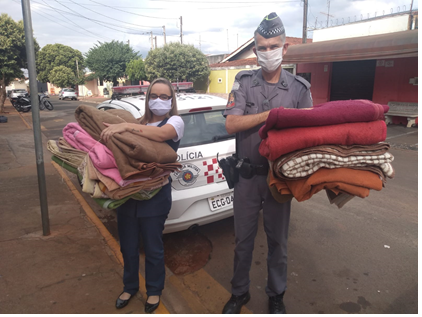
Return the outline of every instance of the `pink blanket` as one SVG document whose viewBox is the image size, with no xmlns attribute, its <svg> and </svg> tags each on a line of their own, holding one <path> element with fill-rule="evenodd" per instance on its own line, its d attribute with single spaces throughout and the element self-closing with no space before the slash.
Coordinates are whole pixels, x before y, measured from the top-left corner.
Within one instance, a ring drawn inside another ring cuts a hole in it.
<svg viewBox="0 0 422 317">
<path fill-rule="evenodd" d="M 283 107 L 277 108 L 271 110 L 264 126 L 259 130 L 260 138 L 265 139 L 268 135 L 268 131 L 272 129 L 280 129 L 296 127 L 306 127 L 332 125 L 344 123 L 363 122 L 367 122 L 380 120 L 384 120 L 384 113 L 389 111 L 388 105 L 381 105 L 368 100 L 340 100 L 338 101 L 332 101 L 317 105 L 312 108 L 298 109 L 288 109 Z"/>
<path fill-rule="evenodd" d="M 108 149 L 105 145 L 95 140 L 76 122 L 71 122 L 64 127 L 63 132 L 63 136 L 68 143 L 73 147 L 88 153 L 95 168 L 103 175 L 115 181 L 119 186 L 123 187 L 135 182 L 150 180 L 152 178 L 146 177 L 140 177 L 128 180 L 123 180 L 120 174 L 114 157 L 112 151 Z M 163 173 L 161 176 L 169 174 Z"/>
<path fill-rule="evenodd" d="M 261 155 L 272 161 L 287 153 L 302 149 L 326 144 L 339 145 L 351 145 L 355 144 L 364 145 L 369 145 L 384 141 L 386 137 L 386 125 L 384 121 L 379 120 L 377 121 L 367 122 L 347 123 L 334 125 L 315 127 L 309 127 L 293 128 L 278 130 L 272 130 L 268 131 L 268 137 L 261 141 L 259 151 Z"/>
</svg>

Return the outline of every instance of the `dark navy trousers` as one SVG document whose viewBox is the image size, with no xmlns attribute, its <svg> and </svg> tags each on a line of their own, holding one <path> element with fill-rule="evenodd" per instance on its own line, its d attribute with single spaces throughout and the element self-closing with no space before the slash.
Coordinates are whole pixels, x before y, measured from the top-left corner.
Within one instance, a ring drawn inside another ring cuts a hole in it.
<svg viewBox="0 0 422 317">
<path fill-rule="evenodd" d="M 168 214 L 151 217 L 136 217 L 136 215 L 130 216 L 124 213 L 117 211 L 118 228 L 121 250 L 124 261 L 124 273 L 123 278 L 124 288 L 124 292 L 134 295 L 139 289 L 139 259 L 140 235 L 142 237 L 145 253 L 145 273 L 147 296 L 161 295 L 163 288 L 164 290 L 165 274 L 164 253 L 162 235 L 164 224 Z"/>
</svg>

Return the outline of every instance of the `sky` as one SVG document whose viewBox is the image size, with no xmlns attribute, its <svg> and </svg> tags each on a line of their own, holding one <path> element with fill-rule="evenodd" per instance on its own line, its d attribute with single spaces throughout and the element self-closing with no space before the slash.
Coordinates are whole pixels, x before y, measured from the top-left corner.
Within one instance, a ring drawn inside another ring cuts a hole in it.
<svg viewBox="0 0 422 317">
<path fill-rule="evenodd" d="M 287 36 L 302 37 L 303 21 L 303 0 L 264 0 L 258 1 L 244 0 L 86 0 L 31 0 L 32 23 L 35 37 L 42 48 L 47 44 L 60 43 L 86 53 L 98 42 L 109 42 L 113 40 L 128 42 L 131 47 L 145 58 L 151 48 L 150 31 L 157 40 L 157 47 L 164 46 L 163 26 L 165 26 L 166 42 L 180 42 L 180 27 L 182 23 L 183 44 L 190 44 L 201 50 L 204 54 L 218 54 L 229 53 L 250 39 L 262 19 L 271 12 L 276 12 L 280 17 L 285 27 Z M 312 29 L 326 27 L 329 12 L 329 26 L 356 20 L 371 18 L 385 14 L 408 11 L 411 5 L 411 0 L 380 1 L 376 0 L 308 0 L 308 37 L 312 37 Z M 0 13 L 6 13 L 16 20 L 22 20 L 21 0 L 0 0 Z M 413 0 L 413 9 L 418 9 L 418 0 Z"/>
</svg>

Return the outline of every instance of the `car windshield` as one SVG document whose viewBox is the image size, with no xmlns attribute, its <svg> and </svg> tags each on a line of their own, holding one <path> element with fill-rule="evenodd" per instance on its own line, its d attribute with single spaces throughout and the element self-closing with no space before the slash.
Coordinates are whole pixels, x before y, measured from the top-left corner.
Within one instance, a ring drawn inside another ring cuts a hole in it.
<svg viewBox="0 0 422 317">
<path fill-rule="evenodd" d="M 23 89 L 15 89 L 17 90 L 13 90 L 13 92 L 18 93 L 24 93 L 27 91 Z"/>
<path fill-rule="evenodd" d="M 207 144 L 224 140 L 232 139 L 236 136 L 234 134 L 230 135 L 227 132 L 225 128 L 225 119 L 223 116 L 223 110 L 218 110 L 216 111 L 190 113 L 181 115 L 185 125 L 184 135 L 180 143 L 180 147 L 184 147 Z"/>
<path fill-rule="evenodd" d="M 66 89 L 63 91 L 68 92 L 75 92 L 75 90 L 73 89 Z"/>
</svg>

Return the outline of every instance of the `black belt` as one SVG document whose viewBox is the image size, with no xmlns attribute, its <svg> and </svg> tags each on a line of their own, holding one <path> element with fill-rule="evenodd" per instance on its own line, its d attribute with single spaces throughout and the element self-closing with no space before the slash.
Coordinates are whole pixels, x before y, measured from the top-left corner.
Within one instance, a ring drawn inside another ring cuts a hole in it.
<svg viewBox="0 0 422 317">
<path fill-rule="evenodd" d="M 248 179 L 254 176 L 255 175 L 267 175 L 268 173 L 268 166 L 252 164 L 251 164 L 244 161 L 241 163 L 240 170 L 240 175 L 244 178 Z"/>
</svg>

